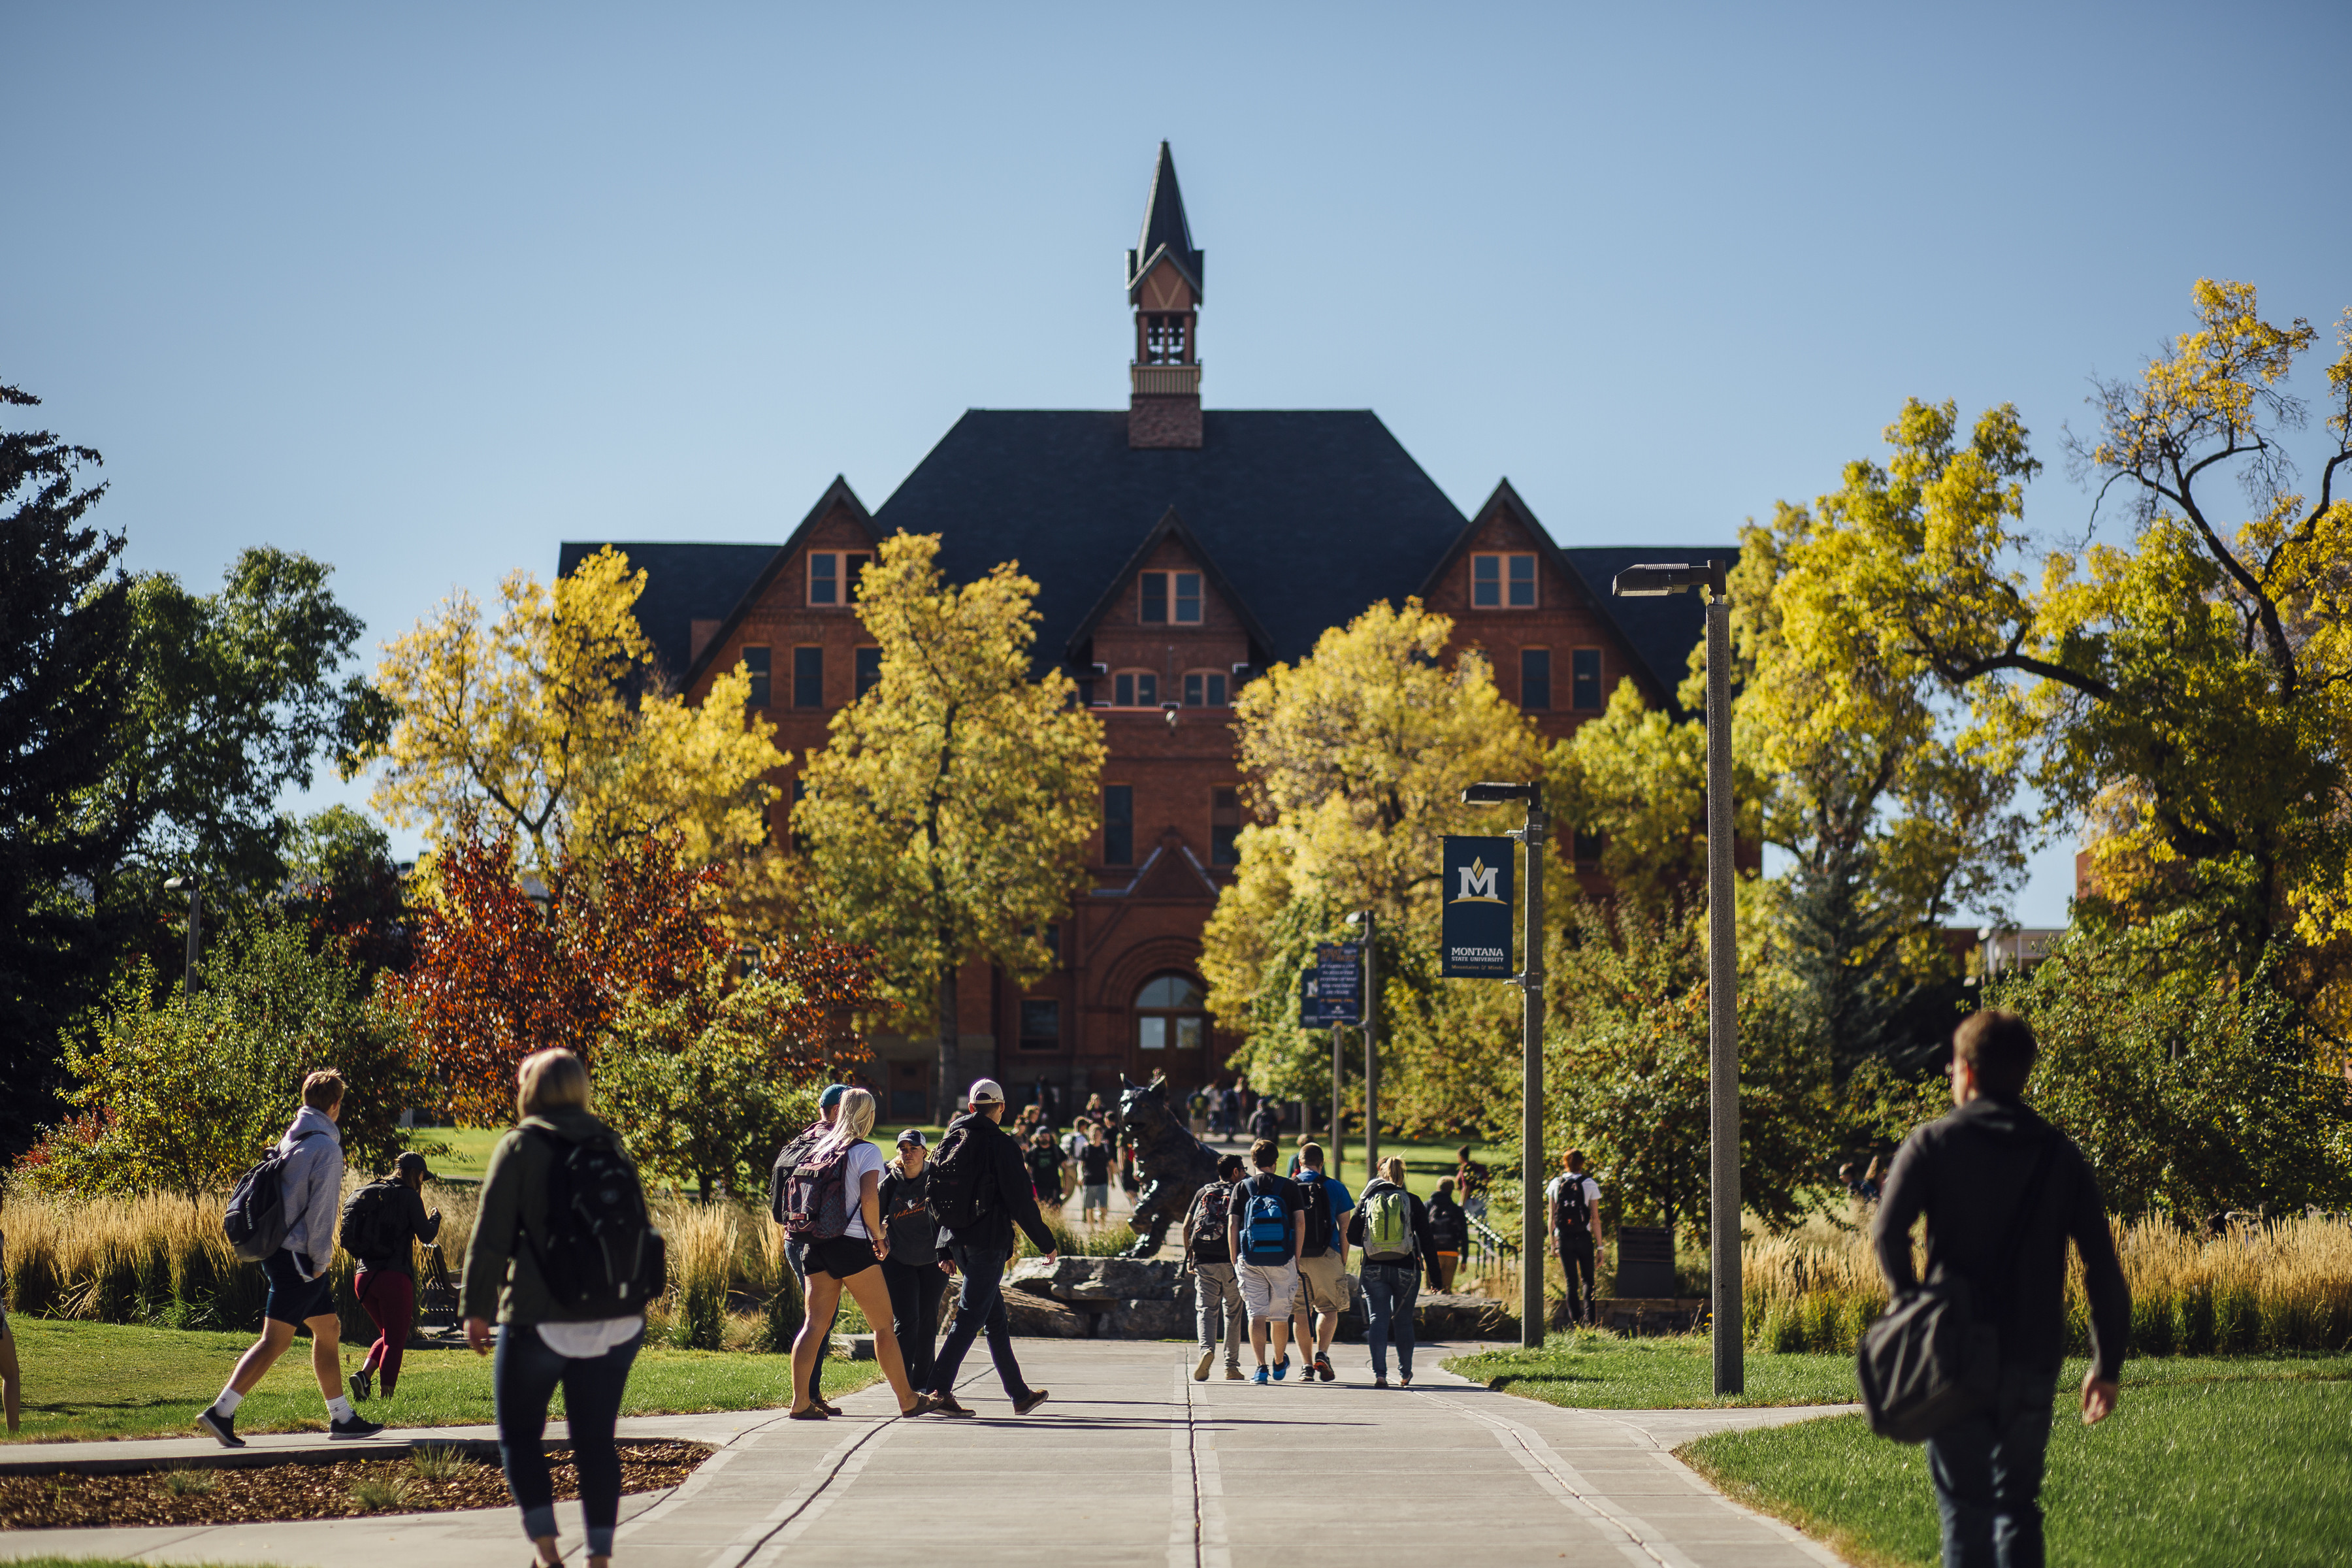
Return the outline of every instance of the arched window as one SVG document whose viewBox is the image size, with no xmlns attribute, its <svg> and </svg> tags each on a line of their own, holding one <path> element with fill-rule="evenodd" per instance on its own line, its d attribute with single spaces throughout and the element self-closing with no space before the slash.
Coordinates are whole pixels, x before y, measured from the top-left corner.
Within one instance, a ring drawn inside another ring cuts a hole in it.
<svg viewBox="0 0 2352 1568">
<path fill-rule="evenodd" d="M 1207 1042 L 1203 989 L 1198 981 L 1181 973 L 1164 973 L 1149 980 L 1134 998 L 1138 1047 L 1142 1050 L 1200 1049 Z"/>
</svg>

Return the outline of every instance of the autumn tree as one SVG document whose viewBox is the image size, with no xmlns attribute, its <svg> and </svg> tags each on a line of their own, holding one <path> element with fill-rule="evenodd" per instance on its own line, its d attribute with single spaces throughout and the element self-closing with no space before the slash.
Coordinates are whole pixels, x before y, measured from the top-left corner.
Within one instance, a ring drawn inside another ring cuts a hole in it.
<svg viewBox="0 0 2352 1568">
<path fill-rule="evenodd" d="M 876 950 L 884 995 L 927 1012 L 937 1028 L 939 1103 L 945 1109 L 960 1087 L 958 972 L 974 959 L 1002 967 L 1025 984 L 1051 966 L 1042 931 L 1065 913 L 1084 870 L 1084 846 L 1094 829 L 1104 747 L 1099 721 L 1077 705 L 1075 684 L 1056 669 L 1032 676 L 1035 584 L 1009 563 L 961 587 L 946 582 L 937 566 L 938 537 L 901 535 L 884 541 L 862 579 L 858 606 L 862 624 L 880 646 L 879 680 L 832 720 L 829 744 L 808 759 L 793 826 L 806 845 L 815 906 L 831 931 Z"/>
<path fill-rule="evenodd" d="M 563 851 L 592 866 L 653 834 L 676 834 L 689 862 L 734 867 L 738 893 L 768 875 L 767 810 L 778 794 L 765 776 L 789 760 L 772 745 L 773 725 L 750 709 L 750 671 L 740 665 L 718 676 L 699 706 L 671 691 L 634 613 L 646 576 L 608 546 L 548 587 L 519 571 L 500 584 L 501 611 L 494 621 L 463 591 L 387 647 L 378 678 L 401 711 L 384 748 L 373 805 L 394 825 L 421 826 L 437 841 L 470 816 L 508 826 L 529 847 L 531 868 L 546 874 Z"/>
</svg>

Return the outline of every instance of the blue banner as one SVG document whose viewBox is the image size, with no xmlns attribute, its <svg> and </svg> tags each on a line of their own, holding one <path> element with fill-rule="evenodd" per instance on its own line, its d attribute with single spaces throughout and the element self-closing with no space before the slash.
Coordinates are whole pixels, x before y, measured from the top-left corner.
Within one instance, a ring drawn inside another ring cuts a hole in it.
<svg viewBox="0 0 2352 1568">
<path fill-rule="evenodd" d="M 1318 945 L 1315 961 L 1303 972 L 1300 1023 L 1305 1028 L 1328 1028 L 1337 1025 L 1356 1025 L 1361 1020 L 1361 955 L 1359 942 Z"/>
<path fill-rule="evenodd" d="M 1515 841 L 1507 837 L 1447 836 L 1443 841 L 1441 976 L 1509 979 L 1517 973 L 1512 961 Z"/>
</svg>

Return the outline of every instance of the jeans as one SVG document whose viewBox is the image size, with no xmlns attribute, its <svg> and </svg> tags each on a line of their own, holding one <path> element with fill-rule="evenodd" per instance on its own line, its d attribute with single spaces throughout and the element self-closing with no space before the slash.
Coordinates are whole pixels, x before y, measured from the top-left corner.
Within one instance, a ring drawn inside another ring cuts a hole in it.
<svg viewBox="0 0 2352 1568">
<path fill-rule="evenodd" d="M 1389 1345 L 1394 1343 L 1400 1373 L 1410 1378 L 1415 1341 L 1414 1312 L 1422 1276 L 1416 1261 L 1401 1264 L 1368 1262 L 1362 1266 L 1360 1279 L 1365 1297 L 1367 1318 L 1366 1334 L 1375 1377 L 1385 1378 Z"/>
<path fill-rule="evenodd" d="M 378 1337 L 367 1352 L 362 1370 L 379 1374 L 384 1398 L 394 1395 L 402 1365 L 405 1342 L 409 1335 L 415 1300 L 415 1281 L 410 1275 L 388 1269 L 361 1271 L 354 1279 L 354 1295 L 378 1330 Z"/>
<path fill-rule="evenodd" d="M 785 1248 L 786 1260 L 800 1283 L 803 1305 L 807 1300 L 808 1272 L 806 1264 L 807 1242 L 796 1237 L 787 1241 Z M 820 1403 L 822 1374 L 828 1352 L 822 1349 L 814 1361 L 809 1377 L 809 1387 L 804 1391 L 811 1403 Z M 832 1320 L 828 1323 L 825 1332 L 827 1347 L 839 1316 L 839 1306 L 837 1299 Z"/>
<path fill-rule="evenodd" d="M 1558 1248 L 1566 1281 L 1565 1307 L 1570 1322 L 1591 1322 L 1596 1311 L 1595 1278 L 1595 1242 L 1590 1231 L 1561 1234 L 1558 1239 Z"/>
<path fill-rule="evenodd" d="M 1941 1521 L 1942 1554 L 1946 1568 L 2042 1568 L 2044 1559 L 2042 1516 L 2039 1501 L 2058 1373 L 2011 1368 L 2003 1368 L 1997 1406 L 1958 1423 L 1928 1439 L 1926 1448 Z"/>
<path fill-rule="evenodd" d="M 883 1260 L 882 1268 L 892 1308 L 892 1329 L 904 1360 L 910 1386 L 919 1391 L 929 1387 L 934 1366 L 940 1310 L 947 1279 L 935 1263 L 908 1264 L 893 1257 Z"/>
<path fill-rule="evenodd" d="M 1018 1403 L 1031 1394 L 1013 1352 L 1001 1287 L 1009 1255 L 1005 1251 L 953 1245 L 948 1249 L 961 1276 L 954 1319 L 937 1353 L 929 1391 L 951 1395 L 964 1357 L 975 1339 L 985 1331 L 991 1354 L 1006 1394 Z"/>
<path fill-rule="evenodd" d="M 522 1511 L 525 1534 L 534 1540 L 557 1534 L 551 1479 L 542 1443 L 550 1400 L 559 1383 L 563 1389 L 572 1458 L 577 1468 L 589 1555 L 610 1556 L 621 1495 L 621 1466 L 614 1441 L 615 1425 L 629 1370 L 643 1340 L 643 1330 L 601 1356 L 576 1361 L 562 1356 L 547 1346 L 534 1326 L 508 1324 L 499 1328 L 492 1372 L 502 1463 L 511 1495 Z"/>
<path fill-rule="evenodd" d="M 1222 1333 L 1227 1367 L 1239 1367 L 1241 1348 L 1247 1337 L 1247 1315 L 1231 1263 L 1202 1262 L 1195 1265 L 1195 1293 L 1199 1346 L 1205 1351 L 1214 1349 Z"/>
</svg>

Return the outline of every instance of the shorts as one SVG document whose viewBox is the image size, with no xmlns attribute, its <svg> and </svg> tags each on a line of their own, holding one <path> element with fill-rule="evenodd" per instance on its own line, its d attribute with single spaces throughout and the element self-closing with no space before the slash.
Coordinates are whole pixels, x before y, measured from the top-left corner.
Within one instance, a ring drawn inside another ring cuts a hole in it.
<svg viewBox="0 0 2352 1568">
<path fill-rule="evenodd" d="M 319 1317 L 336 1315 L 331 1277 L 324 1274 L 308 1281 L 301 1278 L 292 1252 L 281 1247 L 261 1262 L 268 1286 L 264 1319 L 299 1326 Z"/>
<path fill-rule="evenodd" d="M 821 1274 L 844 1280 L 879 1266 L 873 1243 L 865 1237 L 846 1236 L 813 1240 L 808 1243 L 804 1262 L 808 1274 L 813 1277 Z"/>
<path fill-rule="evenodd" d="M 1285 1321 L 1291 1315 L 1299 1286 L 1297 1262 L 1289 1260 L 1280 1265 L 1264 1265 L 1244 1262 L 1234 1265 L 1246 1315 L 1252 1322 Z"/>
<path fill-rule="evenodd" d="M 1338 1313 L 1345 1310 L 1351 1300 L 1342 1259 L 1336 1252 L 1328 1252 L 1316 1256 L 1301 1258 L 1296 1264 L 1298 1282 L 1292 1307 L 1293 1313 L 1307 1311 Z"/>
<path fill-rule="evenodd" d="M 1108 1209 L 1108 1183 L 1083 1184 L 1082 1189 L 1082 1207 Z"/>
</svg>

